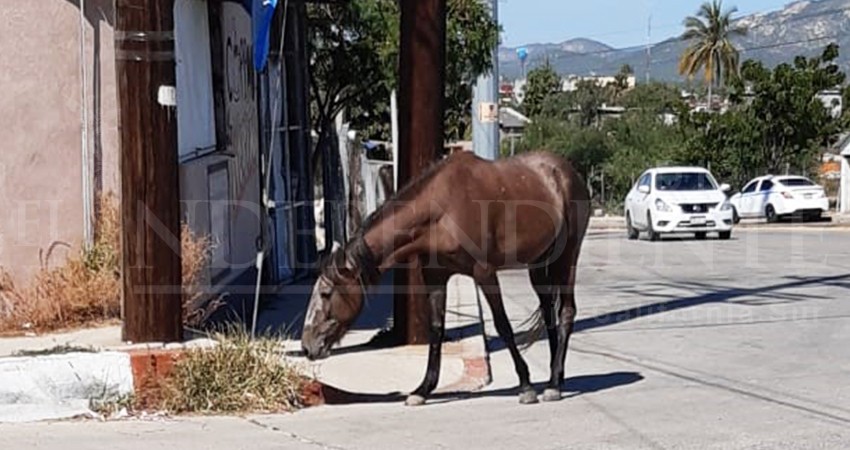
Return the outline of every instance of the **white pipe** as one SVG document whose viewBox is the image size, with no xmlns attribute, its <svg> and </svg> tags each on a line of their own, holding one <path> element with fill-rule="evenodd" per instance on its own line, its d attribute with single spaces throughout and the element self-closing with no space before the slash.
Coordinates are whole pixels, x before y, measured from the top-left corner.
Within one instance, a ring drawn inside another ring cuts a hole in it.
<svg viewBox="0 0 850 450">
<path fill-rule="evenodd" d="M 81 87 L 81 175 L 83 214 L 83 241 L 86 249 L 90 248 L 93 243 L 93 194 L 91 188 L 92 183 L 90 177 L 91 171 L 88 148 L 88 124 L 87 85 L 85 26 L 85 0 L 80 0 L 79 11 L 80 9 L 80 65 Z"/>
<path fill-rule="evenodd" d="M 393 164 L 393 172 L 394 176 L 393 180 L 394 186 L 394 192 L 397 192 L 399 187 L 398 184 L 399 157 L 398 140 L 399 142 L 398 133 L 398 112 L 396 92 L 394 89 L 391 94 L 391 123 Z"/>
</svg>

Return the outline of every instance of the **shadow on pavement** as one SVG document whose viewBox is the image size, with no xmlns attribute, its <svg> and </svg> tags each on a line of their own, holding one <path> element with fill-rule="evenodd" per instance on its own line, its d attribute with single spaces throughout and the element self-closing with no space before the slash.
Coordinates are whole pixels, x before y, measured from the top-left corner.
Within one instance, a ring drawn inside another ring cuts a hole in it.
<svg viewBox="0 0 850 450">
<path fill-rule="evenodd" d="M 645 378 L 638 372 L 615 372 L 606 374 L 571 377 L 565 380 L 562 399 L 569 399 L 585 394 L 603 391 L 636 383 L 641 381 Z M 376 403 L 395 403 L 404 402 L 408 395 L 398 392 L 383 394 L 361 394 L 343 391 L 326 385 L 324 391 L 326 405 L 346 405 Z M 495 390 L 484 390 L 476 392 L 448 392 L 436 393 L 428 400 L 427 404 L 441 404 L 477 398 L 512 397 L 520 395 L 518 387 Z M 535 383 L 534 388 L 540 394 L 545 387 L 546 383 Z"/>
<path fill-rule="evenodd" d="M 781 293 L 782 290 L 795 288 L 832 285 L 834 283 L 850 280 L 850 274 L 828 277 L 796 277 L 785 283 L 753 288 L 726 288 L 686 298 L 657 302 L 633 308 L 629 308 L 576 321 L 574 331 L 580 332 L 621 323 L 666 312 L 713 303 L 723 303 L 749 296 L 764 297 L 768 294 L 775 299 L 784 299 L 788 301 L 801 301 L 818 299 L 822 297 L 799 294 Z M 688 287 L 693 288 L 698 287 L 707 288 L 711 286 L 691 283 Z M 759 304 L 750 302 L 753 307 Z"/>
<path fill-rule="evenodd" d="M 300 339 L 305 315 L 314 284 L 315 278 L 304 278 L 292 284 L 277 287 L 273 292 L 267 292 L 261 295 L 257 324 L 257 331 L 259 335 Z M 207 328 L 214 328 L 219 325 L 236 323 L 244 324 L 249 330 L 252 322 L 255 286 L 251 277 L 247 276 L 237 284 L 230 286 L 226 304 L 210 318 Z M 392 295 L 392 273 L 388 272 L 378 285 L 370 288 L 362 313 L 352 327 L 352 330 L 378 330 L 386 327 L 392 315 L 393 300 Z"/>
<path fill-rule="evenodd" d="M 825 297 L 806 294 L 782 292 L 787 289 L 830 286 L 846 288 L 850 287 L 850 274 L 828 277 L 786 277 L 788 282 L 753 288 L 722 288 L 700 283 L 654 283 L 650 288 L 667 287 L 697 289 L 714 289 L 713 291 L 685 298 L 681 298 L 653 295 L 651 291 L 629 288 L 631 293 L 666 299 L 649 304 L 584 318 L 576 321 L 574 327 L 576 333 L 601 328 L 655 315 L 708 304 L 721 303 L 735 303 L 754 307 L 821 299 Z M 504 342 L 497 337 L 489 337 L 487 345 L 490 353 L 506 349 Z M 527 332 L 517 333 L 517 341 L 526 338 Z M 756 297 L 755 301 L 748 297 Z"/>
</svg>

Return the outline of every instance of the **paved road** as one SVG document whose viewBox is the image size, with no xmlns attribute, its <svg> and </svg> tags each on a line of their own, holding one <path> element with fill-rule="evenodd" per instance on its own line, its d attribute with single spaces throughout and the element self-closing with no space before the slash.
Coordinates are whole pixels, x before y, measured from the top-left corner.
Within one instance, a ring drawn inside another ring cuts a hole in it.
<svg viewBox="0 0 850 450">
<path fill-rule="evenodd" d="M 420 409 L 408 409 L 395 402 L 312 409 L 285 416 L 109 423 L 71 423 L 0 426 L 0 448 L 228 448 L 349 448 L 353 449 L 510 448 L 717 448 L 846 448 L 850 440 L 850 283 L 850 232 L 811 230 L 797 231 L 741 230 L 729 241 L 701 241 L 627 242 L 619 233 L 589 236 L 580 271 L 578 332 L 574 337 L 567 364 L 569 397 L 555 404 L 519 406 L 512 388 L 517 383 L 508 354 L 500 349 L 492 357 L 495 380 L 487 392 L 466 399 L 444 398 Z M 525 276 L 510 272 L 502 277 L 511 316 L 519 324 L 535 304 Z M 536 382 L 547 379 L 548 345 L 540 342 L 526 352 Z"/>
</svg>

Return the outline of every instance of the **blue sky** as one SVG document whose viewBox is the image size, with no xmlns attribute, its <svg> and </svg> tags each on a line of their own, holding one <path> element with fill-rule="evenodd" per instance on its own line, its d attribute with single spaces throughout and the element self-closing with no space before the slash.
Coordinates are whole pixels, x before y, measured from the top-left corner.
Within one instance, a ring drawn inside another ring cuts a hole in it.
<svg viewBox="0 0 850 450">
<path fill-rule="evenodd" d="M 504 33 L 502 37 L 504 44 L 511 47 L 529 43 L 558 42 L 577 37 L 591 38 L 616 47 L 623 47 L 646 44 L 647 40 L 648 16 L 652 15 L 653 28 L 652 41 L 659 41 L 678 34 L 682 31 L 681 22 L 687 15 L 694 15 L 703 0 L 499 0 L 499 14 Z M 737 6 L 739 10 L 738 16 L 758 12 L 780 9 L 792 0 L 724 0 L 724 7 Z"/>
</svg>

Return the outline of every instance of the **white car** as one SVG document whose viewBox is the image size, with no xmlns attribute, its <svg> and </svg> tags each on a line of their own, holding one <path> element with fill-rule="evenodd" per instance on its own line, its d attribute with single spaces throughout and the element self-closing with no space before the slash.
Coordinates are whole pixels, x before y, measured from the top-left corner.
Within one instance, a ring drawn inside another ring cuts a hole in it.
<svg viewBox="0 0 850 450">
<path fill-rule="evenodd" d="M 774 222 L 783 216 L 800 215 L 819 219 L 823 213 L 829 211 L 829 200 L 826 195 L 823 187 L 802 176 L 772 176 L 768 175 L 751 180 L 740 193 L 734 195 L 730 200 L 734 208 L 736 221 L 742 218 L 765 218 L 770 222 Z"/>
<path fill-rule="evenodd" d="M 698 167 L 666 167 L 651 169 L 643 173 L 628 194 L 625 201 L 625 219 L 629 239 L 637 239 L 642 231 L 646 232 L 652 241 L 659 240 L 661 233 L 694 233 L 697 239 L 706 239 L 708 232 L 717 232 L 720 239 L 726 240 L 731 237 L 733 225 L 733 209 L 727 198 L 726 193 L 730 188 L 727 184 L 719 185 L 708 170 Z"/>
</svg>

